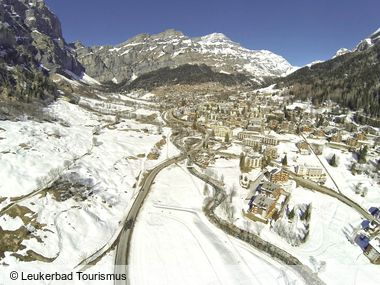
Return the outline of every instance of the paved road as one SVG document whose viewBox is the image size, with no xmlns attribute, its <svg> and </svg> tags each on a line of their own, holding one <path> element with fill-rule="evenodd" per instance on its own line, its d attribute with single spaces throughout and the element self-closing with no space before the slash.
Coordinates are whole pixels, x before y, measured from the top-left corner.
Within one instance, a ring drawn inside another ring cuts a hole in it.
<svg viewBox="0 0 380 285">
<path fill-rule="evenodd" d="M 167 160 L 161 163 L 149 172 L 143 181 L 143 185 L 140 190 L 136 198 L 133 203 L 130 211 L 125 221 L 124 227 L 119 237 L 119 238 L 116 250 L 115 263 L 115 267 L 114 274 L 127 274 L 128 270 L 128 258 L 130 243 L 133 231 L 134 224 L 145 199 L 148 194 L 152 184 L 155 178 L 160 171 L 172 164 L 177 163 L 183 160 L 188 156 L 196 152 L 202 147 L 204 142 L 208 140 L 208 134 L 206 134 L 205 138 L 193 148 L 193 149 L 186 153 L 183 153 L 177 156 Z M 174 118 L 171 110 L 164 114 L 164 119 L 170 121 L 174 121 L 184 123 L 184 122 Z M 128 277 L 127 280 L 116 280 L 114 284 L 120 285 L 129 284 Z"/>
<path fill-rule="evenodd" d="M 338 192 L 341 193 L 340 189 L 339 189 L 338 185 L 323 163 L 319 157 L 314 151 L 313 147 L 310 144 L 306 138 L 302 133 L 301 136 L 307 144 L 309 148 L 314 155 L 318 160 L 323 168 L 334 184 Z"/>
<path fill-rule="evenodd" d="M 120 236 L 116 251 L 115 264 L 115 274 L 126 274 L 128 270 L 127 271 L 129 247 L 131 238 L 134 224 L 140 209 L 146 197 L 155 178 L 160 171 L 165 168 L 172 164 L 177 163 L 182 160 L 186 158 L 186 155 L 182 154 L 180 155 L 165 161 L 160 164 L 150 171 L 145 179 L 141 188 L 135 200 L 127 217 L 126 222 Z M 119 281 L 115 281 L 115 284 L 128 284 L 128 280 L 126 281 L 121 280 Z"/>
</svg>

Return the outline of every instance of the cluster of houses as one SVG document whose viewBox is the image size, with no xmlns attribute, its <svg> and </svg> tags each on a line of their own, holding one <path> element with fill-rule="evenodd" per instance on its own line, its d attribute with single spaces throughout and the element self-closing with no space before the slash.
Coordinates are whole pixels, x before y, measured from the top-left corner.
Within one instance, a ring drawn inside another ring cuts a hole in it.
<svg viewBox="0 0 380 285">
<path fill-rule="evenodd" d="M 290 106 L 284 103 L 284 97 L 257 94 L 253 96 L 245 96 L 229 97 L 225 102 L 216 98 L 205 97 L 197 106 L 186 105 L 174 111 L 174 115 L 189 122 L 195 122 L 202 125 L 211 132 L 211 137 L 220 144 L 233 142 L 234 148 L 241 146 L 240 163 L 241 174 L 239 182 L 242 187 L 249 191 L 246 198 L 248 207 L 244 212 L 245 216 L 252 220 L 265 223 L 281 218 L 285 211 L 296 182 L 289 179 L 289 175 L 298 176 L 317 183 L 324 184 L 327 178 L 325 170 L 320 163 L 314 165 L 307 157 L 313 154 L 321 155 L 325 147 L 337 148 L 346 151 L 357 151 L 364 145 L 370 146 L 374 152 L 376 148 L 380 154 L 380 139 L 376 140 L 377 133 L 373 134 L 373 129 L 357 125 L 348 117 L 346 112 L 339 107 L 329 106 L 318 109 L 310 105 L 296 102 Z M 357 235 L 356 239 L 358 243 L 362 242 L 364 252 L 373 263 L 380 264 L 380 219 L 371 223 Z M 283 143 L 294 143 L 294 148 L 290 147 L 297 155 L 298 161 L 293 160 L 290 166 L 277 158 L 283 158 L 285 153 L 279 154 L 279 150 L 283 149 Z M 206 166 L 213 161 L 214 152 L 206 151 L 197 158 L 199 163 Z M 299 141 L 291 141 L 287 138 L 296 136 L 285 136 L 281 134 L 301 134 Z"/>
<path fill-rule="evenodd" d="M 245 214 L 246 217 L 255 221 L 266 223 L 270 222 L 272 220 L 276 220 L 283 215 L 284 210 L 290 197 L 290 189 L 284 185 L 289 181 L 289 174 L 281 169 L 273 169 L 270 171 L 262 172 L 254 178 L 249 174 L 240 174 L 240 185 L 244 188 L 248 189 L 248 194 L 246 199 L 249 200 L 249 207 Z"/>
</svg>

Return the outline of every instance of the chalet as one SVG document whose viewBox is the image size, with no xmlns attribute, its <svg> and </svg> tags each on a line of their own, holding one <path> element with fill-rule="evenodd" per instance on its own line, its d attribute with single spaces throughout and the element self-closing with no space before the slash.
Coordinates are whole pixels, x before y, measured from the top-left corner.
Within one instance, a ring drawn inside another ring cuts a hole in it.
<svg viewBox="0 0 380 285">
<path fill-rule="evenodd" d="M 296 145 L 298 149 L 300 154 L 305 155 L 309 155 L 310 153 L 310 149 L 308 143 L 304 141 L 299 141 L 301 142 L 296 143 Z"/>
<path fill-rule="evenodd" d="M 269 180 L 273 183 L 280 183 L 280 184 L 288 182 L 289 178 L 289 174 L 283 170 L 281 169 L 274 169 L 266 174 Z"/>
<path fill-rule="evenodd" d="M 257 172 L 255 173 L 248 173 L 250 174 L 244 173 L 240 174 L 239 179 L 239 183 L 241 187 L 251 190 L 248 198 L 246 199 L 250 199 L 254 194 L 264 175 L 262 172 Z"/>
<path fill-rule="evenodd" d="M 257 187 L 256 192 L 257 192 L 266 196 L 269 196 L 274 198 L 278 198 L 282 190 L 280 186 L 279 185 L 268 181 L 265 181 Z"/>
<path fill-rule="evenodd" d="M 363 140 L 361 141 L 366 140 L 366 136 L 365 133 L 361 132 L 360 133 L 356 133 L 354 136 L 354 138 L 358 140 Z"/>
<path fill-rule="evenodd" d="M 380 236 L 379 236 L 377 237 L 376 237 L 371 240 L 370 241 L 364 253 L 372 263 L 376 264 L 380 264 Z"/>
<path fill-rule="evenodd" d="M 352 148 L 358 148 L 360 145 L 357 139 L 355 138 L 348 138 L 346 141 L 346 145 L 347 145 Z"/>
<path fill-rule="evenodd" d="M 304 125 L 301 127 L 301 131 L 304 132 L 311 132 L 312 130 L 312 128 L 308 125 Z"/>
<path fill-rule="evenodd" d="M 266 157 L 268 157 L 272 159 L 276 159 L 278 157 L 277 148 L 273 146 L 268 146 L 265 148 L 264 155 Z"/>
<path fill-rule="evenodd" d="M 279 214 L 282 210 L 287 201 L 287 197 L 289 197 L 289 193 L 281 189 L 279 185 L 266 181 L 258 185 L 254 194 L 250 200 L 249 205 L 249 210 L 246 216 L 253 220 L 262 222 L 267 223 L 271 218 L 277 219 Z"/>
<path fill-rule="evenodd" d="M 254 215 L 257 219 L 263 221 L 261 222 L 265 222 L 272 217 L 275 211 L 275 209 L 276 199 L 262 195 L 258 195 L 253 197 L 249 204 L 249 212 Z"/>
<path fill-rule="evenodd" d="M 315 129 L 313 133 L 314 136 L 319 137 L 325 137 L 325 132 L 323 130 L 319 129 Z"/>
<path fill-rule="evenodd" d="M 342 135 L 339 133 L 337 133 L 333 135 L 330 137 L 330 140 L 331 142 L 340 143 L 342 142 Z"/>
</svg>

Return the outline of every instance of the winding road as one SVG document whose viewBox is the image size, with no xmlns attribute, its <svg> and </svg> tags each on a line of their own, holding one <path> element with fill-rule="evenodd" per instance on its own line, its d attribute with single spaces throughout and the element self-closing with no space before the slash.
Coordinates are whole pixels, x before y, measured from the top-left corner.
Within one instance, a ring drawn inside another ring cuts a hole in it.
<svg viewBox="0 0 380 285">
<path fill-rule="evenodd" d="M 143 184 L 135 200 L 134 201 L 125 221 L 124 226 L 119 237 L 116 249 L 114 274 L 127 274 L 128 270 L 128 259 L 130 243 L 133 231 L 134 224 L 145 199 L 147 196 L 154 180 L 158 173 L 165 168 L 171 165 L 179 162 L 183 160 L 188 156 L 196 152 L 202 147 L 204 142 L 208 139 L 207 133 L 203 140 L 193 147 L 193 149 L 186 153 L 184 153 L 164 161 L 148 172 L 146 177 L 144 177 Z M 163 115 L 165 122 L 173 121 L 173 120 L 177 121 L 170 111 Z M 129 284 L 128 277 L 127 280 L 115 280 L 115 284 L 120 285 Z"/>
</svg>

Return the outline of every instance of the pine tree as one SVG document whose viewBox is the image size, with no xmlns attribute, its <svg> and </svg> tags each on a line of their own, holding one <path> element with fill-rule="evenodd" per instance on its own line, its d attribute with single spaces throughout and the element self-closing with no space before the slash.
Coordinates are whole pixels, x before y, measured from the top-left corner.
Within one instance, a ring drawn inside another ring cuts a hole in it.
<svg viewBox="0 0 380 285">
<path fill-rule="evenodd" d="M 363 147 L 359 150 L 358 155 L 358 162 L 361 164 L 366 163 L 366 158 L 368 151 L 368 147 L 367 145 Z"/>
<path fill-rule="evenodd" d="M 225 135 L 225 142 L 228 143 L 229 143 L 230 139 L 228 131 Z"/>
<path fill-rule="evenodd" d="M 336 167 L 337 167 L 336 155 L 334 153 L 329 162 L 329 163 L 331 166 Z"/>
<path fill-rule="evenodd" d="M 281 161 L 281 162 L 283 166 L 287 166 L 288 164 L 287 157 L 286 153 L 285 155 Z"/>
<path fill-rule="evenodd" d="M 241 153 L 240 155 L 240 159 L 239 163 L 240 169 L 242 172 L 245 171 L 245 157 L 244 153 Z"/>
</svg>

